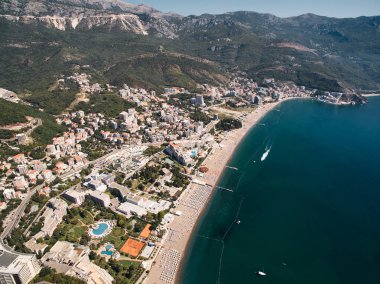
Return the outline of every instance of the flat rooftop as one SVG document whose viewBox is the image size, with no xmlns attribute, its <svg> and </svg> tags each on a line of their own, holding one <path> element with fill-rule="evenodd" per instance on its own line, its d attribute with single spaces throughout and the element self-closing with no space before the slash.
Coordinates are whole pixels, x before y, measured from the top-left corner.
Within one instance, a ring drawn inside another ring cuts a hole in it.
<svg viewBox="0 0 380 284">
<path fill-rule="evenodd" d="M 5 268 L 12 264 L 12 263 L 18 256 L 16 254 L 10 253 L 1 249 L 0 252 L 0 267 L 5 267 Z"/>
</svg>

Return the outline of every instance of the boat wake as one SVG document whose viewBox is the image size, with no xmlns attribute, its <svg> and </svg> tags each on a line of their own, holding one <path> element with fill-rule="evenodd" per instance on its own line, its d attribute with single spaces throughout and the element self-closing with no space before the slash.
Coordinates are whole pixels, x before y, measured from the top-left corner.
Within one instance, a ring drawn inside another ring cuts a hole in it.
<svg viewBox="0 0 380 284">
<path fill-rule="evenodd" d="M 265 151 L 262 156 L 261 159 L 261 161 L 264 161 L 268 156 L 270 152 L 271 148 L 271 147 L 268 148 L 266 147 Z"/>
</svg>

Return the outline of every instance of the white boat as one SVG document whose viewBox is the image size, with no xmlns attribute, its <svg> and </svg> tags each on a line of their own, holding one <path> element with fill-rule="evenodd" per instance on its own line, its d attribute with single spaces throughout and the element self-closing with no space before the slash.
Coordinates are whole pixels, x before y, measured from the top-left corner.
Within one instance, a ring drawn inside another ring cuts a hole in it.
<svg viewBox="0 0 380 284">
<path fill-rule="evenodd" d="M 237 220 L 236 223 L 239 224 L 242 222 L 239 220 Z"/>
<path fill-rule="evenodd" d="M 256 274 L 260 276 L 264 276 L 263 277 L 267 275 L 265 272 L 261 271 L 257 271 Z"/>
<path fill-rule="evenodd" d="M 264 161 L 266 159 L 270 152 L 271 148 L 267 149 L 266 150 L 263 154 L 261 158 L 261 161 Z"/>
</svg>

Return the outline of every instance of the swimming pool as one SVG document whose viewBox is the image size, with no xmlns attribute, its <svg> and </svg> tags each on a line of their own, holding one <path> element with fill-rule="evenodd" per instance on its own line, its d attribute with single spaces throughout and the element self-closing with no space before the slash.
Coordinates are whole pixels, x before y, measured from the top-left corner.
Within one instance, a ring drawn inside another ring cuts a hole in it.
<svg viewBox="0 0 380 284">
<path fill-rule="evenodd" d="M 97 228 L 93 229 L 92 230 L 92 234 L 96 236 L 99 236 L 103 234 L 109 227 L 109 225 L 105 223 L 98 223 L 98 224 Z"/>
<path fill-rule="evenodd" d="M 111 256 L 113 253 L 113 251 L 102 251 L 101 254 Z"/>
<path fill-rule="evenodd" d="M 198 153 L 197 149 L 194 149 L 190 151 L 190 157 L 192 158 L 196 158 L 198 154 Z"/>
</svg>

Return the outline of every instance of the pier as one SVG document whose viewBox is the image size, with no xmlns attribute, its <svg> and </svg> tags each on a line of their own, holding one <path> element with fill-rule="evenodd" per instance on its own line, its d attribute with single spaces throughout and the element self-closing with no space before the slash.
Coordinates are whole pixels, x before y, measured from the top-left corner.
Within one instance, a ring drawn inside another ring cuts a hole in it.
<svg viewBox="0 0 380 284">
<path fill-rule="evenodd" d="M 239 169 L 236 167 L 226 166 L 226 168 L 232 169 L 237 171 Z"/>
<path fill-rule="evenodd" d="M 223 187 L 219 186 L 216 186 L 216 188 L 217 188 L 231 192 L 233 192 L 233 190 Z"/>
</svg>

